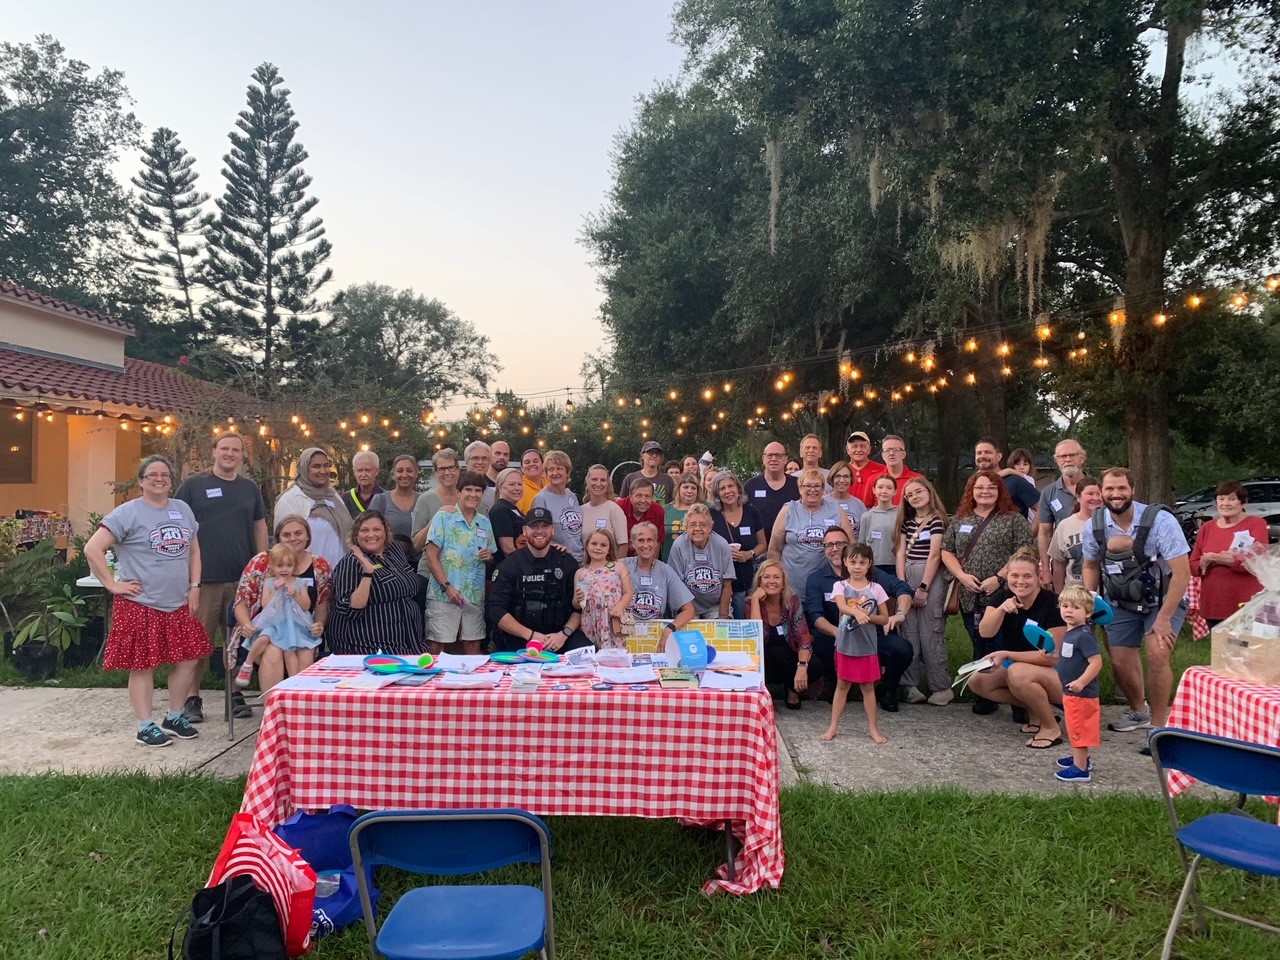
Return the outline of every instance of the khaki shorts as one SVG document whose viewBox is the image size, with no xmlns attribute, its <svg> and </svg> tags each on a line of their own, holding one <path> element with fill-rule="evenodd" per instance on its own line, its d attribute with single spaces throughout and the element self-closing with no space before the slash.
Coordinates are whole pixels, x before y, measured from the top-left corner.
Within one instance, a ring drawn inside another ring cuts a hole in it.
<svg viewBox="0 0 1280 960">
<path fill-rule="evenodd" d="M 199 589 L 199 596 L 197 618 L 204 627 L 212 644 L 217 647 L 226 639 L 227 631 L 228 608 L 234 600 L 238 585 L 238 581 L 218 583 L 202 583 Z"/>
<path fill-rule="evenodd" d="M 431 642 L 446 645 L 460 641 L 481 641 L 486 639 L 487 633 L 483 609 L 475 604 L 468 603 L 461 607 L 452 602 L 428 599 L 426 604 L 427 638 Z"/>
</svg>

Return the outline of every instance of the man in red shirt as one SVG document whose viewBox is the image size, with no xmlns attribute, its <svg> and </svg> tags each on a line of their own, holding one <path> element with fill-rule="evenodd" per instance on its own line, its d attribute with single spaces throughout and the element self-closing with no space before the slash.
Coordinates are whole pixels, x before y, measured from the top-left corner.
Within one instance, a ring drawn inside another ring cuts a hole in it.
<svg viewBox="0 0 1280 960">
<path fill-rule="evenodd" d="M 887 470 L 884 464 L 870 460 L 871 442 L 868 433 L 857 429 L 848 435 L 846 447 L 852 475 L 850 495 L 859 498 L 869 507 L 874 506 L 876 502 L 873 488 L 875 479 Z"/>
<path fill-rule="evenodd" d="M 882 442 L 882 456 L 885 467 L 884 473 L 893 478 L 896 484 L 896 491 L 892 501 L 895 505 L 900 503 L 905 485 L 909 480 L 923 476 L 905 465 L 906 448 L 904 439 L 897 435 L 886 435 Z"/>
<path fill-rule="evenodd" d="M 628 542 L 630 542 L 631 531 L 636 524 L 642 522 L 652 523 L 657 528 L 659 547 L 665 538 L 665 513 L 661 504 L 655 502 L 653 481 L 644 476 L 632 479 L 629 497 L 619 498 L 617 503 L 626 518 Z"/>
</svg>

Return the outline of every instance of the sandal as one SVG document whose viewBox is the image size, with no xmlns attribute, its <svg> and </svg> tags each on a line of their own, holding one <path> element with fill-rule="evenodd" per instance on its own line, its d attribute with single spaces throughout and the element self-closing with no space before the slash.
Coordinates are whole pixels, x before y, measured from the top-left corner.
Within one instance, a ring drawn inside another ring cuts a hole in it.
<svg viewBox="0 0 1280 960">
<path fill-rule="evenodd" d="M 1063 742 L 1062 736 L 1059 736 L 1051 739 L 1047 738 L 1035 737 L 1025 743 L 1026 747 L 1031 749 L 1042 750 L 1051 748 Z"/>
<path fill-rule="evenodd" d="M 1020 732 L 1024 734 L 1034 734 L 1039 733 L 1041 726 L 1035 723 L 1025 723 L 1020 728 Z"/>
</svg>

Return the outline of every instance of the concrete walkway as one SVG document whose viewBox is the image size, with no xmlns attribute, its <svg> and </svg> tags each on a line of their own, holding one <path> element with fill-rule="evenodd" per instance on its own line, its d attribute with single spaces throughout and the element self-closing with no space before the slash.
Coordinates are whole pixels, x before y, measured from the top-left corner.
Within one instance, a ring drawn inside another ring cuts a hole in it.
<svg viewBox="0 0 1280 960">
<path fill-rule="evenodd" d="M 826 744 L 818 739 L 829 721 L 830 709 L 826 703 L 806 702 L 800 711 L 789 711 L 776 702 L 783 786 L 805 781 L 851 790 L 904 790 L 922 786 L 953 786 L 977 792 L 1056 794 L 1068 790 L 1156 795 L 1159 791 L 1150 759 L 1139 755 L 1143 734 L 1103 733 L 1104 746 L 1095 753 L 1095 778 L 1090 785 L 1064 785 L 1053 777 L 1055 759 L 1070 752 L 1065 745 L 1041 751 L 1028 749 L 1007 708 L 992 716 L 974 716 L 966 703 L 940 707 L 902 705 L 898 714 L 880 714 L 880 728 L 890 743 L 876 746 L 868 737 L 862 705 L 856 701 L 847 707 L 838 739 Z M 141 771 L 151 774 L 201 772 L 230 779 L 247 773 L 252 760 L 261 708 L 255 708 L 254 719 L 237 721 L 234 741 L 228 739 L 220 692 L 212 691 L 205 701 L 207 721 L 198 728 L 202 736 L 161 749 L 139 747 L 133 740 L 134 725 L 124 689 L 0 688 L 0 774 L 31 774 L 46 771 L 73 773 Z M 1121 706 L 1104 706 L 1103 724 L 1119 715 Z"/>
</svg>

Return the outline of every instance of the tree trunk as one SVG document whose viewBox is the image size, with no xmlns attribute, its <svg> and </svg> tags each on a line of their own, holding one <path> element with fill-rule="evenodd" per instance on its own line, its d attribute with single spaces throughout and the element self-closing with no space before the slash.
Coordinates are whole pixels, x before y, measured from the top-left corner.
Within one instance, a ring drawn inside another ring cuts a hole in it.
<svg viewBox="0 0 1280 960">
<path fill-rule="evenodd" d="M 936 479 L 939 493 L 945 503 L 955 505 L 958 501 L 963 486 L 960 482 L 958 466 L 962 425 L 962 404 L 954 393 L 956 388 L 952 386 L 939 391 L 934 396 L 938 427 L 938 459 Z"/>
<path fill-rule="evenodd" d="M 1125 330 L 1118 362 L 1129 374 L 1125 407 L 1125 421 L 1129 467 L 1134 473 L 1135 497 L 1141 501 L 1171 503 L 1172 489 L 1171 447 L 1169 415 L 1171 356 L 1166 332 L 1152 324 L 1152 315 L 1161 309 L 1164 280 L 1165 245 L 1162 238 L 1162 224 L 1147 222 L 1132 226 L 1128 232 L 1125 290 L 1125 303 L 1135 305 L 1126 311 Z"/>
</svg>

